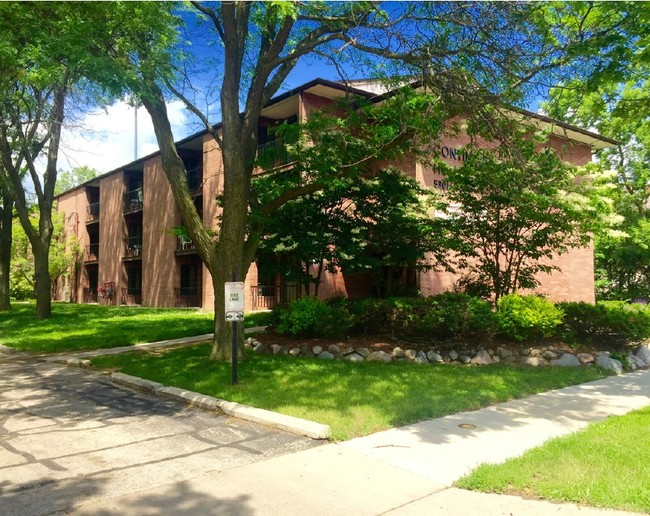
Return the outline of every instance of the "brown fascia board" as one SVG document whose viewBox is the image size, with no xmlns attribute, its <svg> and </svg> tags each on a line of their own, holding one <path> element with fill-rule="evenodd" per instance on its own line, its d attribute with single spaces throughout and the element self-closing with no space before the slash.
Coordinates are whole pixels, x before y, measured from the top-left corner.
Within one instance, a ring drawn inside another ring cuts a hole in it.
<svg viewBox="0 0 650 516">
<path fill-rule="evenodd" d="M 550 117 L 521 108 L 513 106 L 503 106 L 508 110 L 522 115 L 526 117 L 536 119 L 546 124 L 559 127 L 567 131 L 575 132 L 596 140 L 606 143 L 602 148 L 619 145 L 620 144 L 617 140 L 603 136 L 588 130 L 554 119 Z M 374 97 L 371 102 L 379 102 L 396 95 L 399 90 L 399 88 Z M 409 86 L 415 89 L 423 85 L 422 80 L 412 82 Z"/>
<path fill-rule="evenodd" d="M 344 91 L 368 99 L 372 102 L 380 102 L 397 94 L 399 89 L 392 90 L 380 95 L 376 95 L 360 89 L 349 86 L 343 83 L 317 78 L 302 85 L 287 91 L 271 99 L 264 107 L 269 107 L 288 98 L 306 91 L 315 86 L 325 86 L 340 91 Z M 616 140 L 602 136 L 587 130 L 553 119 L 549 117 L 520 108 L 508 107 L 507 109 L 552 125 L 558 126 L 569 131 L 573 131 L 614 146 L 620 144 Z M 55 199 L 77 189 L 83 188 L 107 176 L 142 164 L 147 160 L 159 155 L 161 151 L 157 151 L 148 155 L 133 161 L 81 184 L 57 195 Z M 175 142 L 178 147 L 192 140 L 203 136 L 208 133 L 207 128 Z M 410 86 L 415 89 L 421 85 L 421 81 L 414 81 Z M 213 126 L 214 130 L 220 128 L 223 124 L 219 122 Z"/>
<path fill-rule="evenodd" d="M 316 78 L 302 85 L 287 91 L 271 99 L 264 107 L 269 107 L 288 98 L 301 93 L 315 86 L 319 85 L 329 87 L 336 90 L 348 92 L 352 94 L 368 98 L 374 97 L 369 92 L 332 81 L 320 78 Z M 160 154 L 160 150 L 152 153 L 105 173 L 63 192 L 55 197 L 55 199 L 75 190 L 91 185 L 103 178 L 119 172 L 142 164 L 146 161 Z M 208 133 L 207 129 L 194 133 L 176 142 L 176 146 L 180 146 L 196 138 L 202 137 Z M 219 129 L 222 125 L 222 121 L 212 126 L 215 129 Z"/>
</svg>

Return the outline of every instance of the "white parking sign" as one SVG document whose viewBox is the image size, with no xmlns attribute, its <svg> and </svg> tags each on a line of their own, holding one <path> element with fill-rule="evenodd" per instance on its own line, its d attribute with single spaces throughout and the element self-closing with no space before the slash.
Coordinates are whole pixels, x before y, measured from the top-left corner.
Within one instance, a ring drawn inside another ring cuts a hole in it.
<svg viewBox="0 0 650 516">
<path fill-rule="evenodd" d="M 225 282 L 225 321 L 244 321 L 244 282 Z"/>
</svg>

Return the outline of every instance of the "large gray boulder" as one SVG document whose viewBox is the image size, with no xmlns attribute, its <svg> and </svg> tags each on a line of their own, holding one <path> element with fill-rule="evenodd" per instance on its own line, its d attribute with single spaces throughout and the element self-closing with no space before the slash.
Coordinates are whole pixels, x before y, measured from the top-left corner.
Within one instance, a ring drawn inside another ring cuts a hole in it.
<svg viewBox="0 0 650 516">
<path fill-rule="evenodd" d="M 551 365 L 558 366 L 569 367 L 573 367 L 581 365 L 581 363 L 577 356 L 570 353 L 563 353 L 560 358 L 550 361 Z"/>
<path fill-rule="evenodd" d="M 646 364 L 642 359 L 637 356 L 631 354 L 627 357 L 629 362 L 634 364 L 637 368 L 642 368 L 646 366 Z"/>
<path fill-rule="evenodd" d="M 646 345 L 642 345 L 639 349 L 636 354 L 637 357 L 642 360 L 645 364 L 646 365 L 650 365 L 650 348 Z"/>
<path fill-rule="evenodd" d="M 392 355 L 383 351 L 377 351 L 370 353 L 368 357 L 367 358 L 368 361 L 382 361 L 388 363 L 392 361 Z"/>
<path fill-rule="evenodd" d="M 443 363 L 444 361 L 443 357 L 439 354 L 433 350 L 431 350 L 427 352 L 427 359 L 432 363 Z"/>
<path fill-rule="evenodd" d="M 542 357 L 540 356 L 525 356 L 521 357 L 521 364 L 537 367 L 540 366 L 547 365 L 547 361 Z"/>
<path fill-rule="evenodd" d="M 615 372 L 615 374 L 619 375 L 623 373 L 623 368 L 621 362 L 615 359 L 611 358 L 605 354 L 600 354 L 596 360 L 596 365 L 606 370 Z"/>
<path fill-rule="evenodd" d="M 488 352 L 484 350 L 480 350 L 471 360 L 471 364 L 485 365 L 493 363 L 493 361 Z"/>
</svg>

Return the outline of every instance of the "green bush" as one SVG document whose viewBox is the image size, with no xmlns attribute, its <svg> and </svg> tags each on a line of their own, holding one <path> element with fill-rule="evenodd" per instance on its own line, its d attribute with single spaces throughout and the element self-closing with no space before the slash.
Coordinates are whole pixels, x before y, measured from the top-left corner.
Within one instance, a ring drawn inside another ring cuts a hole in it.
<svg viewBox="0 0 650 516">
<path fill-rule="evenodd" d="M 560 337 L 570 343 L 613 344 L 621 345 L 650 337 L 650 309 L 642 305 L 630 305 L 623 302 L 609 301 L 605 302 L 599 302 L 595 305 L 582 302 L 567 302 L 558 304 L 565 314 L 563 323 L 559 332 Z"/>
<path fill-rule="evenodd" d="M 541 338 L 547 338 L 556 334 L 556 330 L 563 320 L 563 311 L 548 300 L 542 297 L 533 295 L 523 296 L 515 294 L 510 294 L 501 298 L 498 302 L 496 318 L 498 333 L 511 340 L 519 342 Z"/>
<path fill-rule="evenodd" d="M 304 297 L 293 301 L 286 308 L 276 309 L 274 319 L 277 323 L 276 330 L 282 334 L 289 334 L 300 337 L 339 337 L 347 334 L 352 326 L 352 317 L 348 309 L 346 301 L 342 298 L 335 298 L 325 301 L 312 297 Z"/>
</svg>

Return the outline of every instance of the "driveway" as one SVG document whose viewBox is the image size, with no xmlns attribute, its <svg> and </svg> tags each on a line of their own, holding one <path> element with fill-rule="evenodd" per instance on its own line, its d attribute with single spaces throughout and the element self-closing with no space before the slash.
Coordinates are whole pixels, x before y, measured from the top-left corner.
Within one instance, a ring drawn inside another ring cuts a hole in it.
<svg viewBox="0 0 650 516">
<path fill-rule="evenodd" d="M 94 372 L 18 358 L 0 358 L 0 512 L 4 515 L 37 515 L 68 511 L 77 506 L 175 484 L 209 473 L 216 473 L 315 446 L 314 441 L 239 420 L 190 408 L 120 388 L 112 384 L 107 377 Z"/>
</svg>

